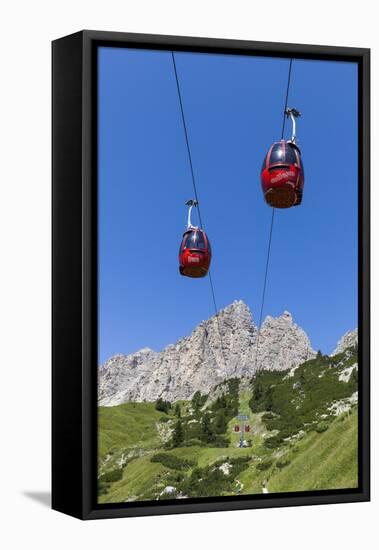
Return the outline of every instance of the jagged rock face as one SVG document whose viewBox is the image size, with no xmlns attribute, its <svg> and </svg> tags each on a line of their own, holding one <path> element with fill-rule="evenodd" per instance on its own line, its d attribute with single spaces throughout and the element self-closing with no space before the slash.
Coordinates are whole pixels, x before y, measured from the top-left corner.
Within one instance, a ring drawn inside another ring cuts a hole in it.
<svg viewBox="0 0 379 550">
<path fill-rule="evenodd" d="M 295 366 L 315 355 L 308 338 L 302 329 L 293 323 L 291 315 L 287 312 L 277 318 L 267 317 L 260 332 L 257 359 L 255 356 L 258 331 L 248 307 L 243 301 L 236 301 L 213 317 L 199 324 L 190 336 L 180 339 L 176 344 L 170 345 L 159 353 L 146 348 L 128 356 L 116 355 L 106 362 L 99 370 L 99 404 L 105 406 L 111 406 L 130 401 L 153 401 L 160 397 L 167 400 L 190 399 L 195 392 L 209 393 L 212 388 L 226 379 L 234 377 L 251 377 L 258 368 L 284 370 Z"/>
<path fill-rule="evenodd" d="M 358 333 L 357 328 L 353 330 L 348 332 L 344 334 L 340 340 L 338 341 L 337 346 L 333 352 L 332 355 L 336 355 L 343 352 L 344 350 L 349 348 L 350 347 L 357 345 L 358 341 Z"/>
<path fill-rule="evenodd" d="M 279 317 L 275 318 L 267 316 L 261 328 L 257 350 L 257 364 L 262 368 L 270 370 L 286 370 L 297 366 L 307 360 L 315 356 L 315 352 L 312 348 L 308 337 L 302 329 L 294 323 L 291 314 L 286 311 Z"/>
</svg>

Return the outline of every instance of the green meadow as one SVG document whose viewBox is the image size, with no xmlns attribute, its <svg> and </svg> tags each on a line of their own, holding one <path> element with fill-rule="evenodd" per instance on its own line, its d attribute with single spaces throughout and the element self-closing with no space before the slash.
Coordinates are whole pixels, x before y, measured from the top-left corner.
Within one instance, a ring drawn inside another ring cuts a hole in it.
<svg viewBox="0 0 379 550">
<path fill-rule="evenodd" d="M 357 471 L 358 426 L 356 393 L 358 380 L 356 349 L 352 348 L 337 356 L 331 357 L 319 355 L 291 372 L 261 372 L 243 385 L 236 379 L 227 380 L 208 396 L 196 393 L 191 400 L 171 403 L 160 400 L 155 403 L 127 403 L 112 407 L 99 407 L 98 499 L 100 503 L 262 493 L 263 485 L 271 493 L 347 488 L 357 487 Z M 235 431 L 237 413 L 247 415 L 250 431 L 243 434 L 243 447 L 240 447 L 241 433 Z M 349 376 L 340 375 L 350 367 Z"/>
</svg>

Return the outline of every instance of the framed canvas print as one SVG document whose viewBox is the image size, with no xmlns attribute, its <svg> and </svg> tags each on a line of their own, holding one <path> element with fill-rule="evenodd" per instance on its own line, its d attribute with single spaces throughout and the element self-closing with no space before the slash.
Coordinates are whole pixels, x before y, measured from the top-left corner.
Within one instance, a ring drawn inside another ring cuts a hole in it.
<svg viewBox="0 0 379 550">
<path fill-rule="evenodd" d="M 84 31 L 53 41 L 53 508 L 83 519 L 363 501 L 369 500 L 369 49 Z"/>
</svg>

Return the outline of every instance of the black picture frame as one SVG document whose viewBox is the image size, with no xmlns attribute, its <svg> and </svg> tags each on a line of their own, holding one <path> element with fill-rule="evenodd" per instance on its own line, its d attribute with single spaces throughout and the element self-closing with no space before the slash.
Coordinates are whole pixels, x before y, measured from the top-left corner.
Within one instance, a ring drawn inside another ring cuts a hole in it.
<svg viewBox="0 0 379 550">
<path fill-rule="evenodd" d="M 52 44 L 52 93 L 53 97 L 52 148 L 53 215 L 52 368 L 52 508 L 81 519 L 89 519 L 290 506 L 366 501 L 370 499 L 370 49 L 169 36 L 94 31 L 86 30 L 55 40 Z M 359 198 L 358 202 L 359 246 L 358 260 L 359 316 L 359 488 L 345 489 L 216 498 L 186 499 L 179 501 L 136 502 L 98 505 L 96 501 L 97 440 L 97 188 L 97 48 L 104 45 L 122 47 L 294 58 L 351 61 L 358 63 Z"/>
</svg>

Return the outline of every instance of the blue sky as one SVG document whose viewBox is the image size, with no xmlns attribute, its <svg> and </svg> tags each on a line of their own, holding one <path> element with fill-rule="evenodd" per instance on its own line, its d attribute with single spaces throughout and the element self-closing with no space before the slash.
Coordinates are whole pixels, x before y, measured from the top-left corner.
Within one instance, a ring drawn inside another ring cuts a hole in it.
<svg viewBox="0 0 379 550">
<path fill-rule="evenodd" d="M 117 353 L 131 353 L 143 347 L 159 350 L 191 332 L 196 325 L 214 313 L 208 278 L 194 280 L 180 276 L 178 270 L 178 248 L 186 222 L 186 200 L 194 197 L 170 52 L 101 47 L 99 58 L 99 364 Z M 264 314 L 277 316 L 287 309 L 308 334 L 315 349 L 329 353 L 343 333 L 357 326 L 357 64 L 294 59 L 288 105 L 303 112 L 298 124 L 298 135 L 305 171 L 304 203 L 299 207 L 276 211 Z M 254 319 L 258 323 L 271 210 L 264 202 L 260 185 L 260 169 L 264 155 L 272 142 L 280 139 L 283 107 L 289 60 L 282 59 L 177 52 L 176 58 L 204 226 L 213 248 L 212 271 L 218 305 L 221 309 L 236 299 L 243 299 L 252 310 Z M 290 126 L 287 122 L 285 136 L 290 138 Z"/>
</svg>

